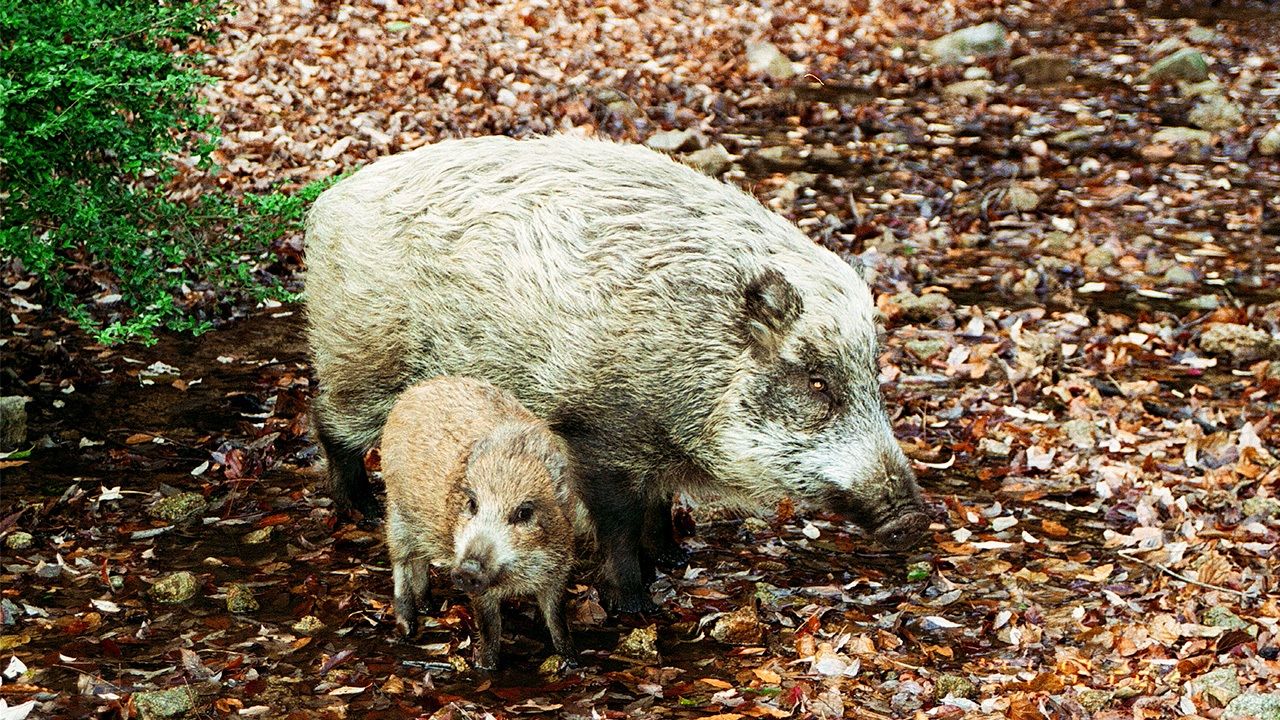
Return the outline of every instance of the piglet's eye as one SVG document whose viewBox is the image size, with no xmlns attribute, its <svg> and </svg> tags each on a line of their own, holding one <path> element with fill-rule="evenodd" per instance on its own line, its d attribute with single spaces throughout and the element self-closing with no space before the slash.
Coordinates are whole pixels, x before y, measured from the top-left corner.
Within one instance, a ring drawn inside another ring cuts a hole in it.
<svg viewBox="0 0 1280 720">
<path fill-rule="evenodd" d="M 519 506 L 512 512 L 510 520 L 512 524 L 525 524 L 531 521 L 534 515 L 534 504 L 526 501 Z"/>
<path fill-rule="evenodd" d="M 474 496 L 469 495 L 467 496 L 466 509 L 467 513 L 473 515 L 478 511 L 478 504 Z"/>
<path fill-rule="evenodd" d="M 815 376 L 809 379 L 809 385 L 812 391 L 816 393 L 826 393 L 829 386 L 827 381 L 823 378 Z"/>
</svg>

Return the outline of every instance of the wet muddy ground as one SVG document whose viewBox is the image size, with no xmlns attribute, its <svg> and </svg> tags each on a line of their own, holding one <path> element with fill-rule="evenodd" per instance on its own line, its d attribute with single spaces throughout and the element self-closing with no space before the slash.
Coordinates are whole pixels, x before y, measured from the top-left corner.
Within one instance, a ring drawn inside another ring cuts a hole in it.
<svg viewBox="0 0 1280 720">
<path fill-rule="evenodd" d="M 12 303 L 12 335 L 0 348 L 6 392 L 29 395 L 31 455 L 0 460 L 0 651 L 27 666 L 0 686 L 8 705 L 36 700 L 42 717 L 138 717 L 164 688 L 188 692 L 198 717 L 724 717 L 1220 717 L 1235 698 L 1268 693 L 1280 680 L 1275 545 L 1280 538 L 1275 421 L 1280 369 L 1275 345 L 1237 328 L 1280 333 L 1280 161 L 1255 150 L 1262 130 L 1280 121 L 1280 72 L 1270 38 L 1280 19 L 1275 3 L 1155 3 L 1139 8 L 1096 3 L 1060 8 L 1033 4 L 1003 20 L 1020 33 L 1015 53 L 1069 53 L 1077 70 L 1064 80 L 1033 86 L 1019 82 L 1004 56 L 976 62 L 991 82 L 966 98 L 945 89 L 965 79 L 965 67 L 933 68 L 912 55 L 880 62 L 881 82 L 854 71 L 776 84 L 707 130 L 737 158 L 726 174 L 826 244 L 869 268 L 889 331 L 882 360 L 884 387 L 897 430 L 938 513 L 928 545 L 908 556 L 882 552 L 840 519 L 786 506 L 756 519 L 683 509 L 690 562 L 653 585 L 663 613 L 649 618 L 607 616 L 587 578 L 572 587 L 571 613 L 582 669 L 538 671 L 550 648 L 528 603 L 508 609 L 504 671 L 485 679 L 466 671 L 470 619 L 458 595 L 440 597 L 434 623 L 411 643 L 393 639 L 388 562 L 377 529 L 337 515 L 319 483 L 316 449 L 307 438 L 308 371 L 298 306 L 263 308 L 201 337 L 166 337 L 153 347 L 100 348 L 46 312 Z M 1211 73 L 1247 111 L 1246 123 L 1193 147 L 1155 141 L 1160 127 L 1185 127 L 1196 100 L 1174 86 L 1136 89 L 1126 62 L 1144 68 L 1167 37 L 1217 58 Z M 166 605 L 152 592 L 155 583 L 185 570 L 196 582 L 190 600 Z M 660 657 L 627 657 L 618 641 L 652 625 Z M 188 519 L 156 518 L 153 508 L 181 492 L 199 495 Z M 238 583 L 257 601 L 229 610 Z"/>
</svg>

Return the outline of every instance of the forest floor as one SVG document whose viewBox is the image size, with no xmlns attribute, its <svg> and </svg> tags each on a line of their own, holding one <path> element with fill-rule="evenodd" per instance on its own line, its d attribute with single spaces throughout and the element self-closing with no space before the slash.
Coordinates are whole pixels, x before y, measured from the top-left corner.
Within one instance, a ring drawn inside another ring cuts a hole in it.
<svg viewBox="0 0 1280 720">
<path fill-rule="evenodd" d="M 305 415 L 312 386 L 297 306 L 260 307 L 200 337 L 165 337 L 153 347 L 101 347 L 39 305 L 38 287 L 7 277 L 3 294 L 12 332 L 0 345 L 6 395 L 27 395 L 32 450 L 0 458 L 0 717 L 410 718 L 563 717 L 1280 718 L 1280 590 L 1277 586 L 1280 354 L 1280 8 L 1273 2 L 1066 3 L 776 2 L 770 8 L 693 2 L 336 3 L 247 0 L 210 54 L 210 105 L 226 127 L 217 176 L 189 173 L 181 191 L 308 182 L 441 137 L 576 130 L 672 148 L 690 162 L 747 188 L 829 248 L 860 259 L 871 271 L 888 328 L 882 380 L 898 433 L 938 514 L 929 543 L 907 555 L 883 552 L 842 519 L 786 506 L 757 518 L 727 518 L 695 508 L 690 563 L 653 585 L 663 612 L 648 618 L 607 616 L 589 585 L 571 586 L 580 670 L 539 669 L 550 650 L 529 603 L 507 609 L 506 669 L 486 680 L 466 671 L 470 632 L 463 598 L 445 596 L 422 638 L 394 639 L 389 567 L 378 531 L 340 517 L 322 488 Z M 924 41 L 990 20 L 1007 28 L 944 65 Z M 657 657 L 618 646 L 633 632 L 656 634 Z M 275 251 L 296 260 L 302 238 L 290 237 Z"/>
</svg>

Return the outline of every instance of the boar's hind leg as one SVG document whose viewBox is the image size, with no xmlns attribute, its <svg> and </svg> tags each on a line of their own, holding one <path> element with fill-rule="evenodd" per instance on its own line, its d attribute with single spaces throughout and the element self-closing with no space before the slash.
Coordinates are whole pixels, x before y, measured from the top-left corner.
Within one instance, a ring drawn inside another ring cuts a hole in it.
<svg viewBox="0 0 1280 720">
<path fill-rule="evenodd" d="M 672 515 L 673 497 L 669 495 L 649 500 L 646 504 L 642 540 L 642 546 L 647 571 L 651 565 L 666 570 L 684 564 L 687 560 L 688 554 L 681 546 L 676 537 Z"/>
<path fill-rule="evenodd" d="M 350 446 L 339 441 L 325 424 L 322 416 L 318 411 L 315 417 L 317 428 L 317 435 L 325 453 L 330 490 L 341 507 L 354 508 L 367 518 L 373 519 L 381 516 L 381 509 L 375 497 L 364 466 L 364 449 Z"/>
</svg>

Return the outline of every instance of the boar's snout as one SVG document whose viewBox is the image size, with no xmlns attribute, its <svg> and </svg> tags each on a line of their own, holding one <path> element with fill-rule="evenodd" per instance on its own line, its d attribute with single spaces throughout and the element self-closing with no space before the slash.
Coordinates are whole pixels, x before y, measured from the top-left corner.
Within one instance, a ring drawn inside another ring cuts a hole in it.
<svg viewBox="0 0 1280 720">
<path fill-rule="evenodd" d="M 452 572 L 452 579 L 456 589 L 466 593 L 475 593 L 486 589 L 492 585 L 492 575 L 480 561 L 474 558 L 467 558 L 457 565 Z"/>
<path fill-rule="evenodd" d="M 927 539 L 930 520 L 926 514 L 916 511 L 909 511 L 899 516 L 892 518 L 875 529 L 872 534 L 880 543 L 893 550 L 906 550 L 919 546 Z"/>
</svg>

